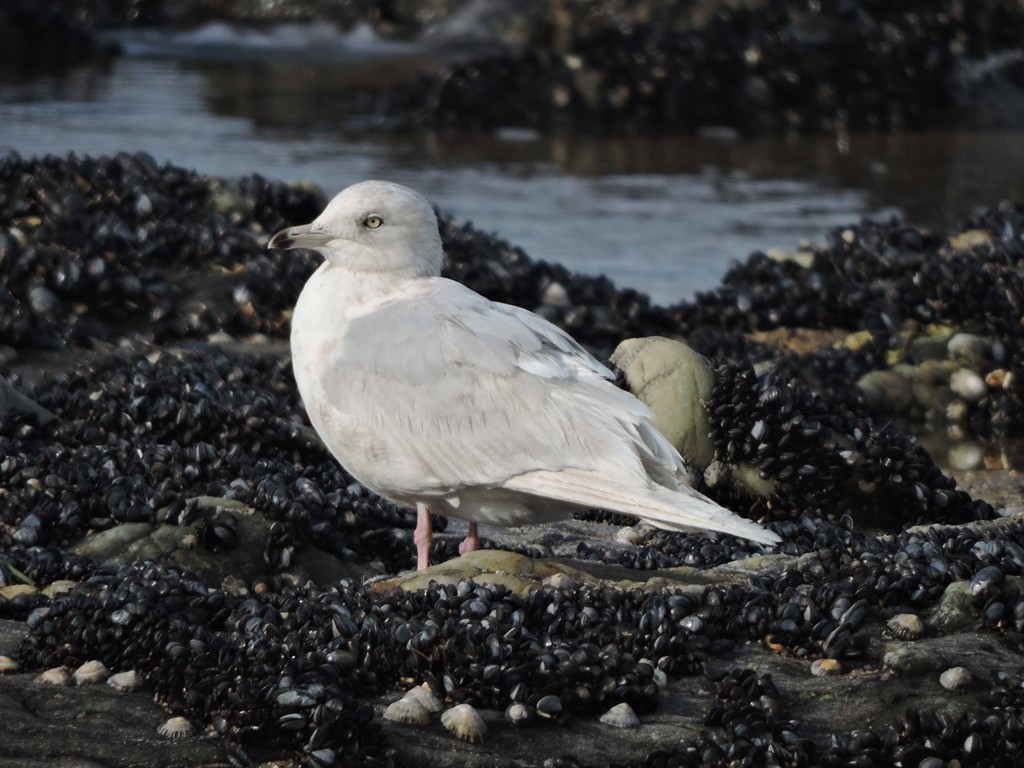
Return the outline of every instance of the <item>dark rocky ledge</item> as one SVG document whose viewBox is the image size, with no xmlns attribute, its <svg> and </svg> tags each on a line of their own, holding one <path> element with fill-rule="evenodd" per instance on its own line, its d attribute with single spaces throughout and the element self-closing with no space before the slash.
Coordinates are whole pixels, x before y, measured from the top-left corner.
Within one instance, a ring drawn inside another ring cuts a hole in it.
<svg viewBox="0 0 1024 768">
<path fill-rule="evenodd" d="M 677 402 L 698 403 L 711 421 L 705 444 L 720 469 L 695 479 L 731 508 L 773 526 L 785 543 L 770 554 L 732 538 L 654 532 L 597 511 L 560 526 L 484 531 L 487 551 L 456 559 L 457 520 L 438 537 L 429 574 L 411 575 L 413 515 L 371 496 L 337 467 L 306 425 L 290 374 L 285 339 L 290 308 L 314 261 L 307 253 L 267 254 L 269 232 L 317 214 L 323 194 L 254 177 L 217 180 L 124 154 L 113 158 L 5 159 L 0 165 L 0 337 L 5 385 L 0 394 L 0 652 L 3 765 L 245 765 L 272 760 L 334 765 L 890 765 L 1013 765 L 1024 733 L 1022 683 L 1024 535 L 1019 474 L 997 462 L 1021 422 L 1024 209 L 1010 202 L 976 213 L 954 232 L 937 235 L 900 222 L 855 224 L 823 234 L 824 244 L 783 258 L 755 254 L 695 302 L 659 309 L 640 294 L 535 261 L 508 244 L 442 218 L 449 273 L 488 295 L 542 312 L 604 357 L 625 337 L 673 336 L 712 358 L 710 398 L 679 384 Z M 398 725 L 380 716 L 406 689 L 425 682 L 447 701 L 476 705 L 488 726 L 481 745 L 458 742 L 433 719 L 427 726 Z M 899 424 L 938 422 L 981 453 L 959 486 Z M 143 690 L 124 694 L 101 684 L 48 688 L 36 680 L 43 671 L 97 659 L 114 672 L 138 671 Z M 641 725 L 620 730 L 598 719 L 621 702 L 631 705 Z M 196 734 L 170 741 L 156 731 L 171 716 L 188 719 Z M 512 726 L 501 714 L 516 701 L 533 722 Z"/>
</svg>

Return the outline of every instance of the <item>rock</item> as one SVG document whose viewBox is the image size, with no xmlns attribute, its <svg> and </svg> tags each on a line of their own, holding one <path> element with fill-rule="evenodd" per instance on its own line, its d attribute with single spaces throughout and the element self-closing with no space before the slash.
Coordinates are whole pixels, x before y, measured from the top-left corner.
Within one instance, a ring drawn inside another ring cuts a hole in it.
<svg viewBox="0 0 1024 768">
<path fill-rule="evenodd" d="M 898 414 L 908 414 L 915 401 L 913 391 L 909 380 L 900 370 L 874 370 L 863 375 L 857 382 L 857 386 L 864 394 L 873 409 L 883 412 Z"/>
<path fill-rule="evenodd" d="M 926 674 L 947 667 L 949 662 L 942 654 L 921 643 L 901 644 L 887 646 L 882 662 L 883 672 L 894 676 L 905 677 L 919 677 Z"/>
<path fill-rule="evenodd" d="M 711 397 L 714 385 L 714 370 L 708 361 L 681 342 L 661 337 L 624 340 L 612 354 L 611 361 L 624 375 L 630 391 L 651 408 L 655 416 L 654 425 L 680 452 L 687 464 L 702 473 L 714 459 L 714 446 L 708 438 L 710 431 L 709 416 L 703 403 Z"/>
<path fill-rule="evenodd" d="M 977 619 L 977 613 L 973 607 L 973 599 L 970 582 L 965 580 L 956 580 L 947 585 L 928 623 L 940 631 L 951 631 L 972 625 Z"/>
<path fill-rule="evenodd" d="M 195 502 L 197 521 L 186 525 L 137 523 L 124 523 L 108 530 L 88 535 L 72 548 L 73 552 L 103 563 L 120 564 L 144 559 L 176 564 L 195 573 L 207 583 L 220 584 L 230 576 L 249 581 L 265 578 L 271 573 L 263 554 L 270 544 L 270 524 L 248 506 L 234 500 L 200 497 Z M 297 557 L 296 566 L 320 584 L 343 578 L 354 578 L 366 571 L 346 564 L 312 546 Z M 224 548 L 202 543 L 204 532 L 216 515 L 226 511 L 232 511 L 237 541 Z"/>
</svg>

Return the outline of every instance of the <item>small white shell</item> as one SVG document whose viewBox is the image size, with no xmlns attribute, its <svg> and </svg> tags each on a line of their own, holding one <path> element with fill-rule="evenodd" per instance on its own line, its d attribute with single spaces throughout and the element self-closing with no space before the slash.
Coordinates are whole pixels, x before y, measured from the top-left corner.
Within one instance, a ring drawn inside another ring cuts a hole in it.
<svg viewBox="0 0 1024 768">
<path fill-rule="evenodd" d="M 560 589 L 573 589 L 579 586 L 578 582 L 572 577 L 565 573 L 559 572 L 547 577 L 542 580 L 543 585 L 551 588 Z"/>
<path fill-rule="evenodd" d="M 631 706 L 627 703 L 623 702 L 612 707 L 600 717 L 600 722 L 613 727 L 624 728 L 631 728 L 639 725 L 640 721 Z"/>
<path fill-rule="evenodd" d="M 5 674 L 20 672 L 20 665 L 16 660 L 8 656 L 0 655 L 0 675 Z"/>
<path fill-rule="evenodd" d="M 77 686 L 103 682 L 110 676 L 110 670 L 100 661 L 94 659 L 83 664 L 74 671 L 72 675 L 72 679 Z"/>
<path fill-rule="evenodd" d="M 464 703 L 451 708 L 441 714 L 441 724 L 458 738 L 471 743 L 481 743 L 487 727 L 480 715 L 474 707 Z"/>
<path fill-rule="evenodd" d="M 36 682 L 45 685 L 62 687 L 71 685 L 71 677 L 67 670 L 63 667 L 56 667 L 44 671 L 36 678 Z"/>
<path fill-rule="evenodd" d="M 170 718 L 157 728 L 159 735 L 172 739 L 182 739 L 190 737 L 195 734 L 196 730 L 192 723 L 187 718 L 178 716 Z"/>
<path fill-rule="evenodd" d="M 413 698 L 408 695 L 388 705 L 383 714 L 384 719 L 394 722 L 418 725 L 426 725 L 430 719 L 430 713 L 418 698 Z"/>
<path fill-rule="evenodd" d="M 533 720 L 534 714 L 531 708 L 524 704 L 519 702 L 513 702 L 506 708 L 504 716 L 506 720 L 514 725 L 519 726 L 526 724 Z"/>
<path fill-rule="evenodd" d="M 123 692 L 132 692 L 140 690 L 144 685 L 144 679 L 136 670 L 130 670 L 111 675 L 107 681 L 108 685 L 118 691 Z"/>
<path fill-rule="evenodd" d="M 887 627 L 890 633 L 895 637 L 902 640 L 916 640 L 923 636 L 925 632 L 925 627 L 923 621 L 915 614 L 904 613 L 893 616 L 887 623 Z"/>
<path fill-rule="evenodd" d="M 441 699 L 433 693 L 429 687 L 425 684 L 421 686 L 415 686 L 405 693 L 403 698 L 416 700 L 431 714 L 440 712 L 444 709 L 444 705 Z"/>
<path fill-rule="evenodd" d="M 940 684 L 947 690 L 955 691 L 962 690 L 969 687 L 974 681 L 973 675 L 966 667 L 958 666 L 946 670 L 939 677 Z"/>
<path fill-rule="evenodd" d="M 838 660 L 829 658 L 818 659 L 811 663 L 810 667 L 810 671 L 812 675 L 819 677 L 829 676 L 841 674 L 842 670 L 841 664 Z"/>
<path fill-rule="evenodd" d="M 626 526 L 617 530 L 613 535 L 614 540 L 623 544 L 636 545 L 640 543 L 641 539 L 640 534 L 634 526 Z"/>
</svg>

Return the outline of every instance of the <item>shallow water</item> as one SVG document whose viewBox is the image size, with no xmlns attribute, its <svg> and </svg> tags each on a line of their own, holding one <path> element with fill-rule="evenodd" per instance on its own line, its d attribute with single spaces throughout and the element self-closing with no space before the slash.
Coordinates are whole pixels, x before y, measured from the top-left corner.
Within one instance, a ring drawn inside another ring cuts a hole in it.
<svg viewBox="0 0 1024 768">
<path fill-rule="evenodd" d="M 977 205 L 1024 197 L 1024 143 L 1020 134 L 941 133 L 908 136 L 739 140 L 730 136 L 631 138 L 543 137 L 519 130 L 487 135 L 400 134 L 382 130 L 351 92 L 369 84 L 406 82 L 417 70 L 451 54 L 372 40 L 362 33 L 337 39 L 320 27 L 243 36 L 216 25 L 184 38 L 126 37 L 128 54 L 103 67 L 86 67 L 65 75 L 0 80 L 0 152 L 100 154 L 143 150 L 162 160 L 218 175 L 260 174 L 291 181 L 308 178 L 330 193 L 364 178 L 388 178 L 413 186 L 446 211 L 513 242 L 535 258 L 560 262 L 579 272 L 606 274 L 617 283 L 649 293 L 657 303 L 672 303 L 717 285 L 730 260 L 744 258 L 754 249 L 792 249 L 802 241 L 820 242 L 826 228 L 856 221 L 859 217 L 904 214 L 913 222 L 941 228 L 952 226 Z"/>
</svg>

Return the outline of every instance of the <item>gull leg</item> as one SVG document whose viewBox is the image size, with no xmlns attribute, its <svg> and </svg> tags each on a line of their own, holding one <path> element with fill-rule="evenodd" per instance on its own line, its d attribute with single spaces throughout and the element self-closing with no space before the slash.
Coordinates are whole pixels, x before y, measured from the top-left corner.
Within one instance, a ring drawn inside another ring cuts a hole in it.
<svg viewBox="0 0 1024 768">
<path fill-rule="evenodd" d="M 417 503 L 417 523 L 414 534 L 414 541 L 416 545 L 417 557 L 417 570 L 421 571 L 425 569 L 429 566 L 429 551 L 432 535 L 432 529 L 429 510 L 427 506 L 421 503 Z"/>
<path fill-rule="evenodd" d="M 459 550 L 460 555 L 464 555 L 475 550 L 479 549 L 479 538 L 476 522 L 470 522 L 467 537 L 460 543 Z"/>
</svg>

